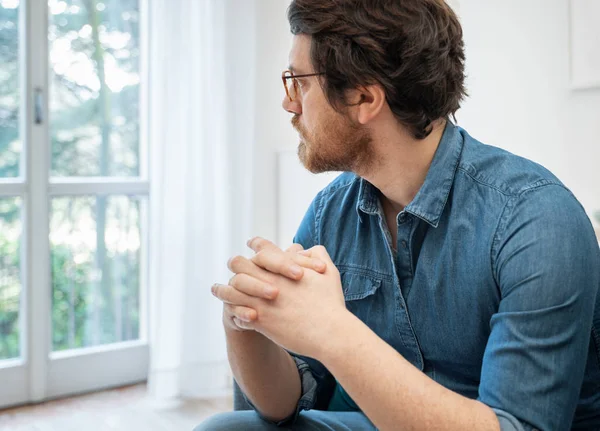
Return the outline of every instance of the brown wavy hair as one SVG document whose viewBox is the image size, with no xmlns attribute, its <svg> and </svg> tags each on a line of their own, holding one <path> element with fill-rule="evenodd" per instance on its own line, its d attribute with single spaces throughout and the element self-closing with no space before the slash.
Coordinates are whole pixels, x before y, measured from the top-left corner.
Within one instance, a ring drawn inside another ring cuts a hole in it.
<svg viewBox="0 0 600 431">
<path fill-rule="evenodd" d="M 288 18 L 292 35 L 304 34 L 312 37 L 311 61 L 315 71 L 326 73 L 320 83 L 330 104 L 338 111 L 348 104 L 345 97 L 346 91 L 361 86 L 379 84 L 384 88 L 388 104 L 399 121 L 409 129 L 415 138 L 422 139 L 428 136 L 431 131 L 433 121 L 454 116 L 466 94 L 464 64 L 465 60 L 462 28 L 454 11 L 442 0 L 292 0 L 288 10 Z"/>
</svg>

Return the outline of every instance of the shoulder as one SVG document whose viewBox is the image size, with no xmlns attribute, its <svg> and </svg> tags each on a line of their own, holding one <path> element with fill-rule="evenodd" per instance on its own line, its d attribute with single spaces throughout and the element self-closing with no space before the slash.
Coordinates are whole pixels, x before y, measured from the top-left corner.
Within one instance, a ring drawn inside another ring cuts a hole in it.
<svg viewBox="0 0 600 431">
<path fill-rule="evenodd" d="M 461 129 L 464 141 L 464 145 L 460 163 L 457 170 L 470 180 L 509 196 L 515 196 L 520 195 L 528 190 L 537 188 L 544 185 L 555 185 L 565 187 L 555 175 L 542 165 L 523 157 L 518 156 L 500 148 L 484 144 L 473 138 Z"/>
</svg>

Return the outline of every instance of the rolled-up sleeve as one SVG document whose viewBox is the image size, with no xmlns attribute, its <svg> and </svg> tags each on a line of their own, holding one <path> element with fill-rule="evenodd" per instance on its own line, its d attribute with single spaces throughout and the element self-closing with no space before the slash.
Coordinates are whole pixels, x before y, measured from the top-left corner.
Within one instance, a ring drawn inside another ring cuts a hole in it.
<svg viewBox="0 0 600 431">
<path fill-rule="evenodd" d="M 515 417 L 509 413 L 499 409 L 492 409 L 497 416 L 501 431 L 536 431 L 533 427 L 520 421 Z"/>
<path fill-rule="evenodd" d="M 525 192 L 509 201 L 500 220 L 492 248 L 492 266 L 501 294 L 500 305 L 490 322 L 490 333 L 483 360 L 479 396 L 479 400 L 494 409 L 503 430 L 570 430 L 578 402 L 589 348 L 594 308 L 600 283 L 600 253 L 591 224 L 582 207 L 566 188 L 556 185 L 541 185 Z"/>
<path fill-rule="evenodd" d="M 317 402 L 327 397 L 322 396 L 332 384 L 328 384 L 326 380 L 333 379 L 323 366 L 319 364 L 323 369 L 322 371 L 313 373 L 309 364 L 312 360 L 308 358 L 303 358 L 291 355 L 296 364 L 299 374 L 301 382 L 301 395 L 295 410 L 291 415 L 284 419 L 279 421 L 274 421 L 266 417 L 259 411 L 245 394 L 243 394 L 246 401 L 257 413 L 266 422 L 279 426 L 287 425 L 295 422 L 301 411 L 308 410 L 319 407 L 324 410 L 322 402 Z M 319 367 L 320 366 L 316 366 L 316 371 Z"/>
</svg>

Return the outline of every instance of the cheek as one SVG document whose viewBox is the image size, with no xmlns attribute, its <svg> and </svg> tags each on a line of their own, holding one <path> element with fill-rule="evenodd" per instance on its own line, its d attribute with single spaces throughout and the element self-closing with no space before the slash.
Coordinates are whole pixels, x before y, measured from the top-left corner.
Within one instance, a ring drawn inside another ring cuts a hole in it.
<svg viewBox="0 0 600 431">
<path fill-rule="evenodd" d="M 317 105 L 316 107 L 309 98 L 308 100 L 303 101 L 301 120 L 302 125 L 304 129 L 308 135 L 313 135 L 318 128 L 319 130 L 319 125 L 322 121 L 324 117 L 322 111 L 321 113 Z"/>
</svg>

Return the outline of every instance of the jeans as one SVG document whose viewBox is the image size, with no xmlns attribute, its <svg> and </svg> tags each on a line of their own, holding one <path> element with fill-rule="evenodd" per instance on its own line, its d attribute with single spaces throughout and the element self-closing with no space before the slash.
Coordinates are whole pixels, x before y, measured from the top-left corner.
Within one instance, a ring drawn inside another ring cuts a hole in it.
<svg viewBox="0 0 600 431">
<path fill-rule="evenodd" d="M 297 421 L 292 425 L 278 427 L 267 422 L 261 419 L 255 411 L 237 411 L 218 414 L 211 417 L 194 429 L 194 431 L 268 431 L 272 430 L 297 431 L 374 431 L 378 430 L 369 420 L 365 415 L 359 412 L 339 412 L 329 411 L 311 410 L 301 412 L 298 417 Z"/>
</svg>

